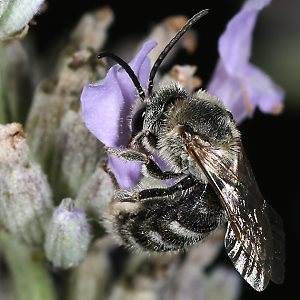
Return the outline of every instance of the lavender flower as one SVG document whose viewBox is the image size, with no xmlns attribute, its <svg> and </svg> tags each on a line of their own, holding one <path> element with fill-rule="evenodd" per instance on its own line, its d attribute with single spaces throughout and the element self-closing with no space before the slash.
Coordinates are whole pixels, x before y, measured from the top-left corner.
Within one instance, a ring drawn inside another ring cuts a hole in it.
<svg viewBox="0 0 300 300">
<path fill-rule="evenodd" d="M 81 97 L 82 105 L 82 115 L 88 129 L 103 143 L 107 146 L 117 148 L 127 147 L 131 136 L 130 128 L 127 120 L 130 116 L 131 110 L 137 98 L 137 91 L 128 74 L 117 65 L 115 65 L 109 71 L 105 79 L 99 83 L 86 85 L 83 90 Z M 127 188 L 135 184 L 140 175 L 141 164 L 134 162 L 128 162 L 114 156 L 109 156 L 109 167 L 114 173 L 118 182 L 122 188 Z M 150 71 L 150 61 L 147 55 L 157 44 L 153 41 L 147 41 L 143 46 L 141 50 L 129 64 L 137 76 L 140 82 L 142 87 L 146 87 Z"/>
<path fill-rule="evenodd" d="M 219 97 L 223 101 L 225 105 L 232 113 L 236 121 L 240 122 L 248 116 L 251 116 L 257 106 L 263 113 L 277 113 L 281 111 L 284 92 L 272 82 L 270 78 L 255 66 L 249 62 L 252 44 L 252 35 L 258 14 L 261 10 L 271 2 L 271 0 L 247 0 L 238 14 L 236 14 L 228 24 L 226 29 L 219 40 L 218 48 L 220 57 L 211 81 L 207 89 L 211 93 Z"/>
</svg>

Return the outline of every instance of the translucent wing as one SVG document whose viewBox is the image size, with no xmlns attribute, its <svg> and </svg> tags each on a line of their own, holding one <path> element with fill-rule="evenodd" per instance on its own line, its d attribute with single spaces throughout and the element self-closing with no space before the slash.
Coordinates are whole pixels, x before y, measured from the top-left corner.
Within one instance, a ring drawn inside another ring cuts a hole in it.
<svg viewBox="0 0 300 300">
<path fill-rule="evenodd" d="M 284 247 L 284 237 L 281 220 L 279 216 L 265 201 L 260 192 L 248 161 L 241 145 L 241 150 L 235 153 L 236 157 L 234 162 L 227 160 L 220 156 L 219 152 L 203 141 L 195 134 L 188 133 L 192 138 L 186 144 L 188 152 L 201 168 L 217 194 L 228 216 L 228 226 L 225 238 L 225 248 L 236 269 L 243 277 L 255 290 L 260 291 L 264 290 L 270 280 L 280 284 L 283 280 L 284 274 L 284 262 L 285 258 Z"/>
</svg>

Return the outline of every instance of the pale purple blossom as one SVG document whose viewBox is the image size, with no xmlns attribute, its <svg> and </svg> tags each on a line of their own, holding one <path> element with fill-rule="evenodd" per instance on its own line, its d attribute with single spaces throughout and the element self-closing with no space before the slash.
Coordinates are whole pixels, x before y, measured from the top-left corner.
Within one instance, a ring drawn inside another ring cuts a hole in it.
<svg viewBox="0 0 300 300">
<path fill-rule="evenodd" d="M 118 65 L 114 65 L 108 72 L 106 78 L 95 84 L 89 84 L 84 87 L 81 97 L 82 107 L 82 117 L 88 129 L 104 144 L 108 147 L 119 148 L 123 148 L 127 146 L 131 137 L 131 133 L 128 119 L 129 119 L 131 112 L 133 106 L 138 97 L 137 91 L 132 81 L 126 72 Z M 141 164 L 136 162 L 128 162 L 121 158 L 109 155 L 109 167 L 115 175 L 120 187 L 125 188 L 130 187 L 136 183 L 140 176 Z M 145 88 L 147 84 L 150 71 L 150 60 L 147 56 L 150 51 L 156 46 L 156 42 L 152 41 L 145 42 L 142 48 L 135 57 L 129 64 L 135 73 L 142 87 Z"/>
<path fill-rule="evenodd" d="M 248 116 L 251 116 L 257 106 L 263 113 L 275 113 L 281 110 L 284 93 L 282 89 L 272 82 L 268 75 L 264 74 L 261 70 L 249 62 L 252 46 L 252 37 L 253 31 L 259 12 L 271 2 L 271 0 L 247 0 L 244 4 L 240 11 L 230 20 L 225 31 L 219 39 L 218 48 L 220 57 L 212 78 L 208 86 L 207 90 L 211 93 L 219 97 L 224 103 L 227 109 L 231 111 L 236 121 L 240 122 Z"/>
</svg>

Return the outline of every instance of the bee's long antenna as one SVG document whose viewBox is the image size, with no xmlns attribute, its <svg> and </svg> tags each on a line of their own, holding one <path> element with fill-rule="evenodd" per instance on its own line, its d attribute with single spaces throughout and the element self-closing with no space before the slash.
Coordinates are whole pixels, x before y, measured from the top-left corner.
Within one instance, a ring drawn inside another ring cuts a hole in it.
<svg viewBox="0 0 300 300">
<path fill-rule="evenodd" d="M 208 13 L 209 9 L 205 9 L 194 15 L 181 29 L 172 40 L 168 43 L 155 62 L 151 70 L 148 83 L 148 97 L 151 93 L 153 88 L 153 81 L 157 71 L 160 65 L 164 59 L 165 57 L 177 42 L 184 34 L 187 30 L 191 28 L 198 20 Z"/>
<path fill-rule="evenodd" d="M 137 77 L 132 69 L 124 60 L 112 53 L 108 52 L 103 52 L 98 55 L 98 59 L 100 59 L 104 57 L 108 57 L 112 59 L 120 65 L 126 72 L 132 81 L 136 88 L 140 97 L 144 100 L 145 98 L 145 93 L 142 87 L 141 86 L 139 81 Z"/>
</svg>

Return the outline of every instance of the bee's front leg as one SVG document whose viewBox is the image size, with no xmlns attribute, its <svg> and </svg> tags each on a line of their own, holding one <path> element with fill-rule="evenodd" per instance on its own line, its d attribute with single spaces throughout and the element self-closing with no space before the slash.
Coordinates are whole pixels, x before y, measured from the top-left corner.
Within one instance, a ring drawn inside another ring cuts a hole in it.
<svg viewBox="0 0 300 300">
<path fill-rule="evenodd" d="M 120 150 L 112 148 L 106 147 L 105 149 L 107 153 L 109 153 L 118 157 L 120 157 L 128 161 L 136 161 L 140 162 L 144 164 L 148 173 L 151 177 L 163 180 L 175 178 L 182 176 L 182 174 L 169 171 L 162 171 L 155 161 L 145 154 L 138 151 L 132 150 L 130 149 Z"/>
</svg>

